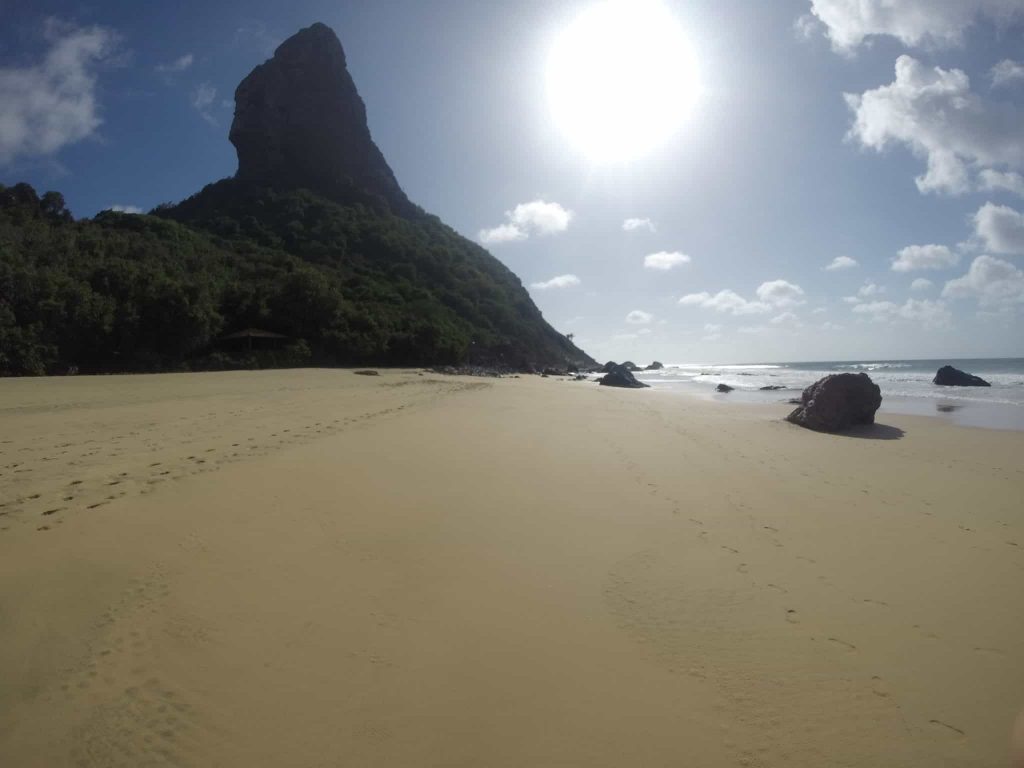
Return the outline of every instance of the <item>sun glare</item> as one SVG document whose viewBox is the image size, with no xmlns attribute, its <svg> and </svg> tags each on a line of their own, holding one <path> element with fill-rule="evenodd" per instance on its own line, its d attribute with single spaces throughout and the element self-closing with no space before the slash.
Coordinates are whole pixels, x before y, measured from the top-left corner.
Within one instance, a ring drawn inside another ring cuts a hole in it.
<svg viewBox="0 0 1024 768">
<path fill-rule="evenodd" d="M 700 91 L 695 55 L 680 24 L 667 7 L 657 0 L 604 0 L 580 13 L 556 39 L 547 62 L 546 81 L 548 98 L 555 121 L 574 146 L 595 162 L 622 162 L 653 151 L 674 134 L 691 111 Z"/>
</svg>

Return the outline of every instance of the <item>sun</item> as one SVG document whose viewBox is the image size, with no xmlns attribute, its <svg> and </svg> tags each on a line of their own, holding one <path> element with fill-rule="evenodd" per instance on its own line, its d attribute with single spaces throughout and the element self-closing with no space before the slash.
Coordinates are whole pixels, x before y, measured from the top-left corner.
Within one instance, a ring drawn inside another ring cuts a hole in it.
<svg viewBox="0 0 1024 768">
<path fill-rule="evenodd" d="M 627 161 L 655 150 L 675 133 L 692 110 L 701 90 L 694 53 L 680 23 L 660 0 L 603 0 L 583 11 L 556 38 L 547 61 L 546 78 L 547 94 L 554 120 L 572 144 L 596 163 Z"/>
</svg>

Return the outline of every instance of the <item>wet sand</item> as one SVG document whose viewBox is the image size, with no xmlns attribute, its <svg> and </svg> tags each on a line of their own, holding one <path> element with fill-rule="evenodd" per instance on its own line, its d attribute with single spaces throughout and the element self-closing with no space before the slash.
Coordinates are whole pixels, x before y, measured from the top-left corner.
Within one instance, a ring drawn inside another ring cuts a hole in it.
<svg viewBox="0 0 1024 768">
<path fill-rule="evenodd" d="M 648 391 L 620 391 L 554 379 L 485 380 L 396 372 L 365 378 L 343 370 L 0 381 L 0 765 L 23 766 L 991 766 L 1005 763 L 1011 725 L 1024 700 L 1024 433 L 961 428 L 923 417 L 884 415 L 882 425 L 851 436 L 818 435 L 780 421 L 788 406 L 733 406 Z"/>
</svg>

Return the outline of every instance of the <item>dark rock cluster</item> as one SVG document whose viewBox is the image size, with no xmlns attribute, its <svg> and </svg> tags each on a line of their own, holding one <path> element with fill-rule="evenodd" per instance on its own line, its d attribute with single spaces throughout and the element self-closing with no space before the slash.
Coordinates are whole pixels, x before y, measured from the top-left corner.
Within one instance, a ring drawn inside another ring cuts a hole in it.
<svg viewBox="0 0 1024 768">
<path fill-rule="evenodd" d="M 950 365 L 947 365 L 940 368 L 937 372 L 932 384 L 944 386 L 958 386 L 991 387 L 990 383 L 979 377 L 960 370 Z"/>
<path fill-rule="evenodd" d="M 873 424 L 875 414 L 882 402 L 880 388 L 864 372 L 832 374 L 819 380 L 804 390 L 798 407 L 786 417 L 788 421 L 815 431 L 838 432 L 856 425 Z"/>
<path fill-rule="evenodd" d="M 599 385 L 627 388 L 645 388 L 650 386 L 639 381 L 633 376 L 633 372 L 624 364 L 618 365 L 614 363 L 610 363 L 606 366 L 607 372 L 599 381 Z"/>
</svg>

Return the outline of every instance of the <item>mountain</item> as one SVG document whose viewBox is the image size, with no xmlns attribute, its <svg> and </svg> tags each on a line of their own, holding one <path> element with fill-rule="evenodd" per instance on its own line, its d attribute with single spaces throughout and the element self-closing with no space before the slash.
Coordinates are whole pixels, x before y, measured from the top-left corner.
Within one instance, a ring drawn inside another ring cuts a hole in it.
<svg viewBox="0 0 1024 768">
<path fill-rule="evenodd" d="M 323 24 L 314 24 L 285 41 L 271 59 L 255 68 L 238 87 L 230 138 L 240 158 L 236 176 L 211 184 L 180 204 L 160 206 L 144 216 L 105 211 L 91 220 L 74 221 L 55 191 L 39 197 L 29 185 L 0 186 L 0 374 L 198 369 L 301 365 L 393 365 L 470 364 L 522 369 L 595 363 L 546 322 L 517 277 L 497 259 L 409 201 L 368 130 L 364 105 L 347 70 L 344 52 L 336 34 Z"/>
<path fill-rule="evenodd" d="M 229 137 L 237 152 L 239 165 L 236 179 L 277 189 L 305 188 L 330 198 L 343 197 L 353 188 L 384 199 L 394 212 L 407 216 L 416 213 L 369 132 L 365 106 L 348 71 L 344 51 L 334 31 L 318 22 L 283 42 L 270 60 L 252 70 L 235 91 L 235 114 Z"/>
</svg>

